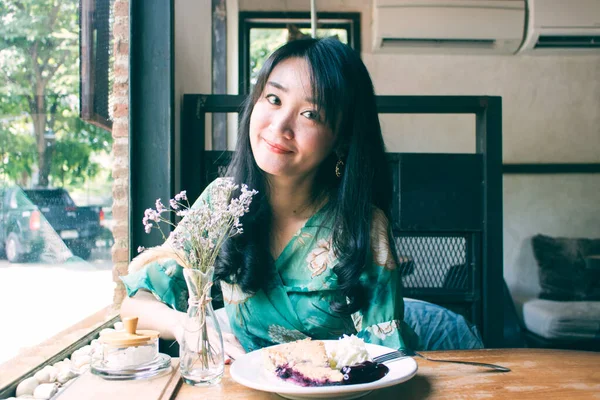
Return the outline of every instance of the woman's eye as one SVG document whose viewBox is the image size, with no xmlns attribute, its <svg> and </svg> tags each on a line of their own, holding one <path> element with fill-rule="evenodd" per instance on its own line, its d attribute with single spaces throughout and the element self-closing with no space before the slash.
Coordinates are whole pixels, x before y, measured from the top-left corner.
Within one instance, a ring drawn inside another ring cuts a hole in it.
<svg viewBox="0 0 600 400">
<path fill-rule="evenodd" d="M 275 95 L 274 94 L 270 94 L 266 96 L 267 101 L 271 104 L 276 105 L 280 105 L 281 103 L 280 99 Z"/>
<path fill-rule="evenodd" d="M 301 114 L 302 115 L 310 120 L 319 121 L 320 119 L 320 117 L 318 113 L 314 111 L 306 111 Z"/>
</svg>

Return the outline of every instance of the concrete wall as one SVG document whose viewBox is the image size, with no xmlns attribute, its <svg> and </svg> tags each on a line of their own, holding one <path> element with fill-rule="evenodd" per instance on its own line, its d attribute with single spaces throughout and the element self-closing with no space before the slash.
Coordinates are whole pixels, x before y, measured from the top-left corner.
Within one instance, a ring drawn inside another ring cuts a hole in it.
<svg viewBox="0 0 600 400">
<path fill-rule="evenodd" d="M 176 141 L 175 162 L 179 163 L 179 144 L 181 107 L 183 95 L 187 93 L 211 93 L 211 72 L 212 30 L 211 0 L 176 0 L 175 5 L 175 21 L 174 25 L 175 45 L 175 129 Z M 210 148 L 211 144 L 210 135 L 205 135 L 205 148 Z M 175 188 L 180 187 L 179 176 L 176 176 Z M 210 122 L 212 115 L 208 114 L 206 119 Z"/>
</svg>

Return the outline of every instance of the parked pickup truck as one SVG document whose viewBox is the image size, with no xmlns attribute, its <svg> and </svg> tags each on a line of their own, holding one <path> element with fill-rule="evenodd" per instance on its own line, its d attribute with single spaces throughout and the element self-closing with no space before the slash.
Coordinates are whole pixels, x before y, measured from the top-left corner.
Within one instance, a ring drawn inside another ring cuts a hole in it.
<svg viewBox="0 0 600 400">
<path fill-rule="evenodd" d="M 65 189 L 60 188 L 48 189 L 25 189 L 15 186 L 11 187 L 0 188 L 0 249 L 4 250 L 7 259 L 11 262 L 21 262 L 27 260 L 36 260 L 52 238 L 60 237 L 67 247 L 76 255 L 84 259 L 88 259 L 100 231 L 103 214 L 102 208 L 97 206 L 83 207 L 78 207 Z M 49 224 L 57 235 L 47 233 L 49 228 L 45 225 Z"/>
</svg>

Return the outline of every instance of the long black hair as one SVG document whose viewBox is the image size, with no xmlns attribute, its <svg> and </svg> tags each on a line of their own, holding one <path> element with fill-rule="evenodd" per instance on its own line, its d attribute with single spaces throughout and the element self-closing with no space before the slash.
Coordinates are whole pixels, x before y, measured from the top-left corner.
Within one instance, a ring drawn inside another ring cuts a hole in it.
<svg viewBox="0 0 600 400">
<path fill-rule="evenodd" d="M 254 106 L 262 95 L 269 76 L 275 67 L 285 59 L 298 58 L 305 60 L 309 66 L 312 87 L 317 109 L 321 112 L 336 138 L 333 152 L 322 162 L 316 175 L 314 196 L 329 198 L 324 210 L 329 221 L 333 223 L 333 247 L 339 263 L 335 268 L 341 293 L 349 301 L 332 305 L 333 311 L 352 313 L 365 306 L 368 300 L 359 279 L 366 265 L 372 263 L 370 231 L 373 211 L 372 206 L 379 207 L 389 219 L 392 191 L 391 176 L 386 160 L 384 143 L 376 108 L 374 88 L 367 69 L 357 53 L 348 46 L 335 39 L 302 39 L 287 43 L 274 52 L 266 61 L 259 73 L 255 87 L 243 106 L 235 154 L 229 166 L 228 176 L 259 191 L 252 201 L 251 210 L 242 219 L 244 233 L 227 240 L 217 258 L 215 278 L 239 284 L 244 292 L 254 293 L 260 289 L 268 290 L 274 279 L 274 262 L 269 251 L 269 243 L 272 214 L 268 194 L 269 187 L 265 175 L 254 159 L 250 144 L 249 125 Z M 338 159 L 343 161 L 342 175 L 339 179 L 334 172 Z"/>
</svg>

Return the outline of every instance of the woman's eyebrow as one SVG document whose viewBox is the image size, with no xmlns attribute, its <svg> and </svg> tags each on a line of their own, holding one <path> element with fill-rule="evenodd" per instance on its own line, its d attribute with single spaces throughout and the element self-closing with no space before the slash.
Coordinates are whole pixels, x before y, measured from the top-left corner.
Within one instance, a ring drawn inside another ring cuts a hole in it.
<svg viewBox="0 0 600 400">
<path fill-rule="evenodd" d="M 284 87 L 284 86 L 279 83 L 275 81 L 268 81 L 267 84 L 268 85 L 272 86 L 278 89 L 282 90 L 282 91 L 287 93 L 288 91 L 288 89 Z"/>
<path fill-rule="evenodd" d="M 289 91 L 286 87 L 275 81 L 270 80 L 265 84 L 268 86 L 272 86 L 286 93 L 290 92 Z M 314 105 L 316 105 L 316 99 L 313 97 L 307 97 L 306 96 L 305 101 Z"/>
</svg>

